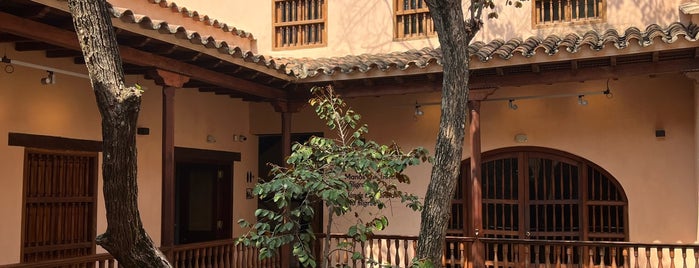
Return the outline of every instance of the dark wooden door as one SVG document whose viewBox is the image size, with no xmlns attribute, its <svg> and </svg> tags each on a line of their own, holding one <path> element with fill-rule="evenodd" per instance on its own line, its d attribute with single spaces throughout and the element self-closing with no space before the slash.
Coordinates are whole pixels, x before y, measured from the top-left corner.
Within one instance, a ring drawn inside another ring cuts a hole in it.
<svg viewBox="0 0 699 268">
<path fill-rule="evenodd" d="M 23 198 L 23 216 L 21 262 L 32 262 L 89 255 L 95 253 L 96 217 L 97 153 L 40 150 L 36 149 L 26 149 L 25 156 Z"/>
<path fill-rule="evenodd" d="M 182 244 L 209 241 L 220 239 L 230 238 L 232 230 L 232 165 L 197 163 L 177 163 L 176 172 L 176 235 L 175 243 Z"/>
</svg>

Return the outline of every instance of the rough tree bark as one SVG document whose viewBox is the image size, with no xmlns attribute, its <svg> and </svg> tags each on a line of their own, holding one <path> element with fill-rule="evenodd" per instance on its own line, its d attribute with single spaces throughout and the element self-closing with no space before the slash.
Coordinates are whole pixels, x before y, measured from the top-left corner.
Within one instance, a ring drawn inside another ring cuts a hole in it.
<svg viewBox="0 0 699 268">
<path fill-rule="evenodd" d="M 421 223 L 417 254 L 419 259 L 429 260 L 436 265 L 440 265 L 449 218 L 450 208 L 450 203 L 454 193 L 456 182 L 458 176 L 467 120 L 467 112 L 469 89 L 469 57 L 468 46 L 481 26 L 480 15 L 484 0 L 472 0 L 469 21 L 464 21 L 461 0 L 425 0 L 433 19 L 435 28 L 437 32 L 443 57 L 443 83 L 441 103 L 440 129 L 435 148 L 435 161 L 432 169 L 430 182 L 426 193 L 424 207 L 421 217 Z"/>
<path fill-rule="evenodd" d="M 125 86 L 122 64 L 107 2 L 103 0 L 68 0 L 75 28 L 84 57 L 102 120 L 103 150 L 103 162 L 102 169 L 104 184 L 103 188 L 108 226 L 106 232 L 97 237 L 97 243 L 104 248 L 118 260 L 120 267 L 170 267 L 169 263 L 158 250 L 144 229 L 138 210 L 137 195 L 136 125 L 141 101 L 141 93 L 139 88 Z"/>
</svg>

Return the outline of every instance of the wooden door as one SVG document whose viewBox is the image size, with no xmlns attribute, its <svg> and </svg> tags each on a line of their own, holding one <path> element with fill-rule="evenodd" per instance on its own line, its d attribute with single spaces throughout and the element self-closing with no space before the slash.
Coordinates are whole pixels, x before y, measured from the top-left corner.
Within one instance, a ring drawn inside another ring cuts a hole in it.
<svg viewBox="0 0 699 268">
<path fill-rule="evenodd" d="M 176 172 L 176 243 L 181 244 L 200 242 L 231 238 L 232 226 L 232 165 L 197 163 L 177 163 Z"/>
<path fill-rule="evenodd" d="M 97 153 L 91 153 L 27 149 L 25 153 L 23 201 L 23 216 L 21 262 L 32 262 L 89 255 L 95 253 L 96 218 L 97 158 Z"/>
</svg>

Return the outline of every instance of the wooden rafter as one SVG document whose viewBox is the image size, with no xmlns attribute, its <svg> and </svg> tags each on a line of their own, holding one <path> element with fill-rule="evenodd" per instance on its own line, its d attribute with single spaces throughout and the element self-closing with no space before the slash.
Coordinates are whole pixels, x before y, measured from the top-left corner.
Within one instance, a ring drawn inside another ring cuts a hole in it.
<svg viewBox="0 0 699 268">
<path fill-rule="evenodd" d="M 540 84 L 550 84 L 594 80 L 635 76 L 645 76 L 653 74 L 659 74 L 676 73 L 699 69 L 699 62 L 695 59 L 689 59 L 669 60 L 665 61 L 638 63 L 590 68 L 579 68 L 574 71 L 569 69 L 557 70 L 535 73 L 521 73 L 471 77 L 470 83 L 472 88 L 522 86 Z M 338 87 L 344 97 L 357 97 L 387 95 L 398 95 L 403 94 L 437 92 L 441 91 L 441 79 L 431 80 L 426 74 L 423 80 L 411 80 L 410 87 L 394 83 L 378 84 L 368 88 L 362 79 L 355 82 L 343 81 L 334 81 L 335 84 L 341 83 L 343 87 Z"/>
<path fill-rule="evenodd" d="M 226 75 L 173 59 L 138 50 L 127 46 L 120 46 L 121 55 L 125 62 L 137 65 L 146 66 L 173 72 L 188 76 L 194 79 L 202 81 L 218 86 L 242 92 L 248 94 L 268 99 L 272 99 L 287 98 L 286 92 L 278 89 L 262 85 L 239 78 Z M 0 31 L 28 38 L 49 44 L 69 49 L 80 49 L 75 33 L 66 30 L 19 17 L 6 13 L 0 12 L 0 20 L 3 22 L 0 26 Z"/>
</svg>

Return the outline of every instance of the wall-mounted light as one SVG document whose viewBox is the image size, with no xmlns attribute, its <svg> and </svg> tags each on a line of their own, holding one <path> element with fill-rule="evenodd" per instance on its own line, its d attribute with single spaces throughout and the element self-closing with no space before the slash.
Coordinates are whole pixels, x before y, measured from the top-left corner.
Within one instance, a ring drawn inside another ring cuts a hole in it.
<svg viewBox="0 0 699 268">
<path fill-rule="evenodd" d="M 247 137 L 244 135 L 233 135 L 233 140 L 237 142 L 243 142 L 247 141 Z"/>
<path fill-rule="evenodd" d="M 149 135 L 150 131 L 150 129 L 146 127 L 137 127 L 137 135 Z"/>
<path fill-rule="evenodd" d="M 515 142 L 520 143 L 525 143 L 529 140 L 528 139 L 527 135 L 523 133 L 518 133 L 520 134 L 516 134 L 514 138 Z"/>
<path fill-rule="evenodd" d="M 658 138 L 664 138 L 666 137 L 666 133 L 665 129 L 659 128 L 661 129 L 656 129 L 655 132 L 655 137 Z"/>
<path fill-rule="evenodd" d="M 587 106 L 589 102 L 585 99 L 584 98 L 585 95 L 579 95 L 578 98 L 578 104 L 582 106 Z"/>
<path fill-rule="evenodd" d="M 517 110 L 518 109 L 518 105 L 514 103 L 515 100 L 514 99 L 510 99 L 508 102 L 508 107 L 513 110 Z"/>
<path fill-rule="evenodd" d="M 47 76 L 40 79 L 41 84 L 45 85 L 54 84 L 55 84 L 56 81 L 54 72 L 52 71 L 47 71 Z"/>
</svg>

